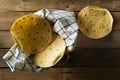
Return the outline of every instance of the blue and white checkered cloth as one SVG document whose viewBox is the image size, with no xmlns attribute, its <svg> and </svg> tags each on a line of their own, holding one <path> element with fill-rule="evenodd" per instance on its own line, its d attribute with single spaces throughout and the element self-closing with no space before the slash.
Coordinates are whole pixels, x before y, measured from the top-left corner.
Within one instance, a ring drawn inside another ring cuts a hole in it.
<svg viewBox="0 0 120 80">
<path fill-rule="evenodd" d="M 54 10 L 50 9 L 52 10 L 47 9 L 43 9 L 34 13 L 35 14 L 39 15 L 47 19 L 48 20 L 53 22 L 54 24 L 55 25 L 51 26 L 54 32 L 58 33 L 59 35 L 63 37 L 66 43 L 67 51 L 70 52 L 73 50 L 74 50 L 77 36 L 78 34 L 78 26 L 75 16 L 74 12 L 70 11 Z M 35 65 L 30 58 L 29 55 L 27 55 L 21 52 L 18 46 L 16 45 L 17 44 L 13 45 L 10 49 L 3 57 L 3 58 L 10 68 L 13 73 L 16 70 L 31 70 L 35 72 L 40 72 L 44 70 L 44 68 L 41 68 Z"/>
</svg>

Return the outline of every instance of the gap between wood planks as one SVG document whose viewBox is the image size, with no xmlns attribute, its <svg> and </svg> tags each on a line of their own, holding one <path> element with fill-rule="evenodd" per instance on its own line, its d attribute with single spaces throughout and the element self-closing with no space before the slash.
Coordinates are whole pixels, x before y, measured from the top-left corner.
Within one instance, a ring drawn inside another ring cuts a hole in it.
<svg viewBox="0 0 120 80">
<path fill-rule="evenodd" d="M 8 69 L 4 68 L 5 69 L 0 69 L 0 79 L 3 80 L 22 80 L 20 79 L 25 80 L 47 80 L 45 79 L 50 80 L 120 80 L 120 75 L 119 77 L 120 72 L 120 68 L 111 68 L 113 67 L 109 68 L 91 68 L 85 67 L 87 68 L 83 67 L 85 68 L 81 67 L 76 67 L 78 68 L 52 68 L 49 70 L 45 72 L 39 73 L 35 73 L 28 71 L 17 71 L 13 73 Z"/>
<path fill-rule="evenodd" d="M 13 11 L 11 12 L 0 12 L 1 15 L 0 16 L 1 17 L 0 22 L 1 26 L 0 24 L 0 31 L 3 31 L 1 30 L 5 31 L 9 31 L 10 28 L 14 21 L 18 18 L 27 14 L 30 14 L 34 12 L 19 12 Z M 120 25 L 119 27 L 120 23 L 119 20 L 120 22 L 120 12 L 111 12 L 111 13 L 113 16 L 114 21 L 113 24 L 113 30 L 120 30 Z M 78 12 L 75 12 L 77 18 L 77 16 Z M 8 14 L 9 14 L 9 15 L 8 16 Z"/>
<path fill-rule="evenodd" d="M 8 0 L 10 1 L 6 0 L 0 0 L 0 10 L 9 11 L 36 11 L 43 8 L 55 9 L 59 9 L 68 10 L 78 11 L 87 6 L 90 5 L 103 7 L 109 9 L 111 11 L 120 11 L 120 7 L 119 4 L 120 6 L 120 1 L 116 0 L 108 0 L 110 1 L 106 0 L 92 0 L 94 1 L 86 0 L 59 0 L 61 1 L 55 0 L 50 1 L 52 0 L 43 0 L 45 1 L 41 0 L 33 0 L 35 1 L 31 0 L 19 0 L 13 1 L 15 0 Z"/>
<path fill-rule="evenodd" d="M 80 48 L 76 48 L 73 52 L 69 53 L 70 57 L 69 61 L 67 63 L 63 65 L 62 63 L 64 62 L 65 58 L 64 56 L 62 59 L 55 67 L 55 68 L 59 67 L 57 68 L 61 68 L 74 67 L 72 68 L 81 67 L 88 67 L 93 68 L 91 67 L 96 68 L 98 67 L 103 68 L 112 67 L 119 68 L 120 66 L 120 53 L 119 55 L 120 49 L 116 49 L 115 47 L 115 49 L 111 48 L 106 49 L 102 48 L 104 49 L 96 49 L 92 48 L 94 49 Z M 0 68 L 5 68 L 9 66 L 7 65 L 6 64 L 3 60 L 2 57 L 7 53 L 8 49 L 4 50 L 6 49 L 0 49 Z"/>
</svg>

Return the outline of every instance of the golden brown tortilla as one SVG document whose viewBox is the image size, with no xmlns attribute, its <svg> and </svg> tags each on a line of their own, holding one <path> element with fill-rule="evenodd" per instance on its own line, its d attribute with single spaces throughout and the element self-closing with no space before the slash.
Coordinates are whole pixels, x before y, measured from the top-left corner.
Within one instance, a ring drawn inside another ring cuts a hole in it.
<svg viewBox="0 0 120 80">
<path fill-rule="evenodd" d="M 33 61 L 37 66 L 44 67 L 49 67 L 53 66 L 63 57 L 66 47 L 65 42 L 61 36 L 57 35 L 54 34 L 53 42 L 43 51 L 39 53 L 34 55 L 33 57 Z"/>
<path fill-rule="evenodd" d="M 30 14 L 26 15 L 16 20 L 11 27 L 10 32 L 12 36 L 12 37 L 15 42 L 25 54 L 34 54 L 42 51 L 50 44 L 52 37 L 52 32 L 50 26 L 50 25 L 47 20 L 46 20 L 40 16 L 33 14 Z"/>
<path fill-rule="evenodd" d="M 88 6 L 84 8 L 79 12 L 78 17 L 78 23 L 80 31 L 86 36 L 90 38 L 97 39 L 101 38 L 107 35 L 111 32 L 112 28 L 113 20 L 112 16 L 108 10 L 107 9 L 94 6 Z"/>
</svg>

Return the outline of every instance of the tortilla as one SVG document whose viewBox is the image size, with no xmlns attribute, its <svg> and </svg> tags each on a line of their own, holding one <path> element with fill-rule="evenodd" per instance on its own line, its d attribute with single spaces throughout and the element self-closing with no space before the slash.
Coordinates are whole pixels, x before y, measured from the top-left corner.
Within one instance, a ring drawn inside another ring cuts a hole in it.
<svg viewBox="0 0 120 80">
<path fill-rule="evenodd" d="M 56 38 L 53 38 L 54 39 L 52 43 L 43 51 L 39 53 L 34 55 L 33 57 L 33 61 L 37 66 L 42 67 L 49 67 L 53 66 L 63 57 L 66 47 L 65 42 L 61 36 L 57 35 Z M 55 35 L 53 36 L 55 37 Z"/>
<path fill-rule="evenodd" d="M 89 6 L 84 8 L 79 12 L 78 17 L 78 22 L 79 28 L 82 33 L 89 38 L 96 39 L 98 39 L 104 37 L 110 33 L 112 29 L 113 20 L 112 16 L 108 10 L 107 9 L 94 6 Z"/>
<path fill-rule="evenodd" d="M 52 31 L 50 27 L 50 25 L 47 20 L 46 20 L 40 16 L 33 14 L 29 14 L 27 15 L 26 15 L 16 20 L 11 27 L 10 32 L 15 43 L 20 47 L 21 51 L 25 53 L 26 54 L 35 54 L 42 51 L 50 44 L 52 37 Z"/>
</svg>

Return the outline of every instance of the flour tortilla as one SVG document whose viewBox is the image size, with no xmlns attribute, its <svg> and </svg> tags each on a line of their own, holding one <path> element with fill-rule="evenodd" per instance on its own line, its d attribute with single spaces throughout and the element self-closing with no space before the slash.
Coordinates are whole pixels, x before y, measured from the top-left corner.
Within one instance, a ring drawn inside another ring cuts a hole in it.
<svg viewBox="0 0 120 80">
<path fill-rule="evenodd" d="M 33 57 L 33 61 L 37 66 L 42 67 L 49 67 L 53 66 L 63 57 L 66 47 L 65 42 L 61 36 L 57 35 L 55 39 L 55 35 L 54 34 L 53 42 L 43 51 L 39 53 L 34 55 Z"/>
<path fill-rule="evenodd" d="M 82 33 L 89 38 L 98 39 L 104 37 L 110 33 L 112 29 L 113 19 L 111 14 L 110 13 L 107 9 L 94 6 L 89 6 L 84 8 L 79 12 L 78 17 L 78 22 L 79 28 Z"/>
<path fill-rule="evenodd" d="M 33 14 L 30 14 L 26 15 L 16 20 L 11 27 L 10 32 L 12 37 L 16 44 L 20 47 L 21 51 L 25 53 L 26 54 L 35 54 L 44 50 L 50 43 L 52 39 L 52 31 L 50 27 L 50 25 L 47 20 L 46 20 L 40 16 Z"/>
</svg>

